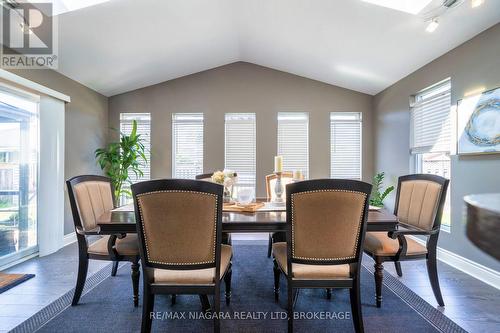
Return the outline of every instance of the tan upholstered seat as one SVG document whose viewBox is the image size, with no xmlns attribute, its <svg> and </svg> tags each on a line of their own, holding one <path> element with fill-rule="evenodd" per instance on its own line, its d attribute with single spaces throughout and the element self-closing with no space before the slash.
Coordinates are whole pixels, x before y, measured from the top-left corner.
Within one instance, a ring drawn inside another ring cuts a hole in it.
<svg viewBox="0 0 500 333">
<path fill-rule="evenodd" d="M 102 215 L 104 212 L 109 211 L 114 208 L 112 195 L 111 184 L 110 182 L 102 181 L 86 181 L 74 185 L 73 189 L 82 225 L 82 226 L 86 231 L 94 229 L 97 225 L 96 221 L 98 217 Z"/>
<path fill-rule="evenodd" d="M 119 255 L 139 255 L 138 239 L 136 235 L 132 234 L 128 234 L 125 238 L 120 239 L 116 239 L 115 247 Z M 109 236 L 105 236 L 91 244 L 88 248 L 88 253 L 96 254 L 101 255 L 108 255 L 108 244 Z"/>
<path fill-rule="evenodd" d="M 293 279 L 324 279 L 347 278 L 350 276 L 350 268 L 348 264 L 330 265 L 313 265 L 292 263 Z M 287 269 L 287 245 L 285 242 L 273 243 L 273 254 L 280 267 L 285 274 L 288 274 Z"/>
<path fill-rule="evenodd" d="M 398 252 L 399 248 L 399 241 L 396 239 L 392 239 L 388 237 L 387 232 L 367 232 L 365 237 L 364 246 L 364 251 L 380 256 L 389 256 L 394 255 Z M 414 240 L 406 236 L 407 246 L 407 255 L 419 255 L 427 253 L 427 248 Z"/>
<path fill-rule="evenodd" d="M 196 284 L 214 284 L 215 268 L 200 269 L 194 270 L 170 270 L 153 268 L 154 283 L 159 284 L 187 285 Z M 232 246 L 222 244 L 221 247 L 221 255 L 220 278 L 222 278 L 229 266 L 232 256 Z"/>
<path fill-rule="evenodd" d="M 401 181 L 397 213 L 400 222 L 411 225 L 424 230 L 431 230 L 433 226 L 442 189 L 441 185 L 435 182 L 426 180 Z"/>
</svg>

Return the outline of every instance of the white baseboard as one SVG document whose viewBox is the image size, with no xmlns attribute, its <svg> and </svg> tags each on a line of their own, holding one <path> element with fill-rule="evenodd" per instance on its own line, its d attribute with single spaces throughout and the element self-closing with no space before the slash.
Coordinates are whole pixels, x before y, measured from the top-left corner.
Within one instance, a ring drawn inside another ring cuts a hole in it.
<svg viewBox="0 0 500 333">
<path fill-rule="evenodd" d="M 76 232 L 72 232 L 72 233 L 65 235 L 64 234 L 63 242 L 63 246 L 66 246 L 71 244 L 77 241 L 76 234 Z"/>
<path fill-rule="evenodd" d="M 23 262 L 33 258 L 38 257 L 38 252 L 36 252 L 18 259 L 11 262 L 2 266 L 0 266 L 0 272 L 5 270 L 9 268 L 19 264 Z"/>
<path fill-rule="evenodd" d="M 496 271 L 445 249 L 438 247 L 437 258 L 441 261 L 473 277 L 481 281 L 498 289 L 500 289 L 500 272 Z M 425 245 L 425 241 L 422 240 L 415 237 L 410 237 L 413 239 L 423 245 Z"/>
</svg>

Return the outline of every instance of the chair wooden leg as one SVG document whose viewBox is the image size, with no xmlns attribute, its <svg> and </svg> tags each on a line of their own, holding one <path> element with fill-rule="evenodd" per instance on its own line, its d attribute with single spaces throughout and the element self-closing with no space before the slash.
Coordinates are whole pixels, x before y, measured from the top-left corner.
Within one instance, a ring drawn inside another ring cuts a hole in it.
<svg viewBox="0 0 500 333">
<path fill-rule="evenodd" d="M 297 288 L 295 290 L 293 301 L 293 309 L 295 309 L 298 299 L 300 290 L 301 289 Z"/>
<path fill-rule="evenodd" d="M 331 288 L 327 288 L 326 291 L 326 298 L 329 300 L 331 300 L 332 296 L 332 290 Z"/>
<path fill-rule="evenodd" d="M 140 275 L 138 259 L 137 259 L 132 262 L 131 267 L 131 274 L 133 289 L 133 298 L 134 306 L 138 308 L 138 304 L 139 298 L 138 299 L 139 286 L 139 281 Z"/>
<path fill-rule="evenodd" d="M 270 258 L 272 253 L 272 247 L 273 241 L 271 233 L 270 235 L 269 233 L 268 249 L 267 257 Z"/>
<path fill-rule="evenodd" d="M 288 281 L 287 288 L 287 311 L 288 333 L 292 333 L 293 331 L 293 288 L 290 282 L 291 281 Z"/>
<path fill-rule="evenodd" d="M 429 253 L 427 261 L 427 268 L 428 274 L 432 289 L 439 306 L 444 306 L 444 303 L 440 288 L 437 269 L 437 263 L 436 252 L 435 250 L 433 251 L 429 251 Z"/>
<path fill-rule="evenodd" d="M 116 276 L 118 267 L 118 263 L 120 262 L 116 261 L 113 261 L 111 275 L 112 277 Z"/>
<path fill-rule="evenodd" d="M 214 333 L 219 333 L 220 331 L 220 321 L 219 317 L 220 311 L 220 282 L 216 283 L 214 299 L 214 315 L 215 313 L 214 320 Z"/>
<path fill-rule="evenodd" d="M 77 305 L 81 296 L 85 283 L 88 269 L 88 265 L 89 259 L 86 257 L 80 256 L 79 261 L 79 263 L 77 279 L 75 290 L 72 302 L 72 306 L 73 306 Z"/>
<path fill-rule="evenodd" d="M 199 295 L 200 303 L 201 301 L 202 310 L 203 312 L 207 312 L 210 311 L 211 307 L 210 302 L 207 296 L 208 295 Z"/>
<path fill-rule="evenodd" d="M 154 301 L 155 295 L 150 292 L 149 288 L 146 283 L 144 283 L 143 298 L 143 306 L 142 317 L 141 332 L 144 333 L 148 333 L 151 331 L 152 321 L 152 313 L 154 309 Z"/>
<path fill-rule="evenodd" d="M 231 293 L 231 286 L 232 270 L 231 263 L 230 266 L 224 277 L 225 287 L 225 295 L 226 305 L 230 305 Z"/>
<path fill-rule="evenodd" d="M 176 294 L 172 294 L 171 297 L 171 305 L 175 305 L 176 303 Z"/>
<path fill-rule="evenodd" d="M 396 261 L 394 262 L 396 271 L 398 276 L 401 277 L 402 277 L 403 273 L 402 272 L 401 263 L 398 261 Z"/>
<path fill-rule="evenodd" d="M 381 260 L 377 258 L 376 257 L 374 266 L 375 270 L 374 274 L 376 289 L 376 305 L 379 309 L 380 308 L 382 303 L 382 291 L 383 271 L 383 265 Z"/>
<path fill-rule="evenodd" d="M 281 272 L 278 266 L 276 259 L 273 259 L 273 264 L 274 264 L 273 268 L 274 276 L 274 293 L 276 303 L 279 299 L 280 285 L 280 278 Z"/>
<path fill-rule="evenodd" d="M 363 320 L 362 319 L 360 292 L 360 287 L 359 278 L 357 278 L 353 286 L 350 290 L 350 295 L 351 309 L 355 331 L 357 333 L 364 332 Z"/>
</svg>

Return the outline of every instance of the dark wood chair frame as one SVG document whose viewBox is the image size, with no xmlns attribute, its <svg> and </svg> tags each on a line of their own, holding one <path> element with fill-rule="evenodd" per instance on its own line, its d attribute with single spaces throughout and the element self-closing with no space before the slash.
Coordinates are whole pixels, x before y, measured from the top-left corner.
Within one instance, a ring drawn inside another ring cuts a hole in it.
<svg viewBox="0 0 500 333">
<path fill-rule="evenodd" d="M 405 224 L 400 222 L 397 228 L 402 227 L 405 229 L 389 232 L 388 236 L 393 239 L 397 239 L 399 243 L 399 248 L 397 254 L 390 256 L 381 256 L 365 251 L 365 252 L 375 260 L 374 269 L 375 267 L 374 275 L 376 287 L 376 306 L 381 308 L 382 299 L 383 263 L 389 261 L 394 262 L 398 276 L 402 277 L 401 261 L 416 260 L 426 259 L 428 274 L 432 289 L 439 306 L 444 306 L 444 301 L 440 289 L 437 268 L 437 246 L 441 223 L 443 209 L 449 184 L 449 180 L 440 176 L 429 174 L 413 174 L 399 177 L 394 211 L 394 215 L 398 216 L 398 209 L 401 187 L 402 182 L 419 180 L 435 182 L 441 186 L 441 190 L 438 200 L 438 204 L 434 218 L 433 225 L 431 230 L 426 230 L 418 228 L 412 225 Z M 428 253 L 417 255 L 407 255 L 407 242 L 405 237 L 410 235 L 415 236 L 427 236 L 426 247 Z"/>
<path fill-rule="evenodd" d="M 372 185 L 359 181 L 351 180 L 319 179 L 299 182 L 287 185 L 287 230 L 286 234 L 287 242 L 287 271 L 290 274 L 285 275 L 287 279 L 287 294 L 288 332 L 293 332 L 293 311 L 298 295 L 298 290 L 302 288 L 339 289 L 349 289 L 354 328 L 356 332 L 364 332 L 361 308 L 360 291 L 360 275 L 362 255 L 362 248 L 367 225 L 369 194 L 370 196 Z M 296 259 L 292 257 L 292 204 L 291 195 L 298 193 L 316 190 L 344 190 L 360 192 L 366 194 L 366 198 L 363 211 L 362 222 L 354 259 L 342 260 L 312 260 Z M 292 263 L 316 265 L 349 264 L 351 277 L 345 279 L 317 280 L 293 280 Z M 280 274 L 284 273 L 274 258 L 274 278 L 275 284 L 274 288 L 275 300 L 279 301 Z"/>
<path fill-rule="evenodd" d="M 99 231 L 98 227 L 93 230 L 85 230 L 81 222 L 79 211 L 74 192 L 73 187 L 80 183 L 90 181 L 106 182 L 110 184 L 113 203 L 115 202 L 114 192 L 114 188 L 110 178 L 96 175 L 80 175 L 72 178 L 66 181 L 71 209 L 73 217 L 79 252 L 79 261 L 77 281 L 74 294 L 72 301 L 72 306 L 77 305 L 81 296 L 86 281 L 89 259 L 98 260 L 104 260 L 113 261 L 111 276 L 116 276 L 119 261 L 127 261 L 131 262 L 131 274 L 133 289 L 133 298 L 134 306 L 138 307 L 138 298 L 140 271 L 139 272 L 140 263 L 139 265 L 140 255 L 122 255 L 118 254 L 115 248 L 116 240 L 126 237 L 126 234 L 110 235 L 107 246 L 108 250 L 108 255 L 100 255 L 88 253 L 88 245 L 87 236 L 95 235 L 99 235 Z"/>
<path fill-rule="evenodd" d="M 132 187 L 137 225 L 137 231 L 143 270 L 143 308 L 141 332 L 151 332 L 152 320 L 150 314 L 154 308 L 154 300 L 156 294 L 169 294 L 173 295 L 182 294 L 199 294 L 203 304 L 205 295 L 213 295 L 213 306 L 215 314 L 220 314 L 220 279 L 222 224 L 223 186 L 211 182 L 183 179 L 161 179 L 133 184 Z M 190 191 L 213 194 L 217 195 L 216 247 L 214 263 L 190 265 L 170 265 L 154 263 L 149 261 L 146 255 L 146 246 L 142 227 L 143 223 L 137 201 L 137 196 L 141 194 L 159 191 L 170 191 L 168 190 L 183 191 Z M 153 268 L 177 270 L 190 270 L 210 268 L 215 268 L 215 283 L 211 285 L 155 285 L 152 278 L 149 268 Z M 227 270 L 223 277 L 226 289 L 225 292 L 226 304 L 230 305 L 231 289 L 232 263 L 230 262 Z M 220 321 L 218 316 L 214 314 L 214 332 L 220 332 Z"/>
</svg>

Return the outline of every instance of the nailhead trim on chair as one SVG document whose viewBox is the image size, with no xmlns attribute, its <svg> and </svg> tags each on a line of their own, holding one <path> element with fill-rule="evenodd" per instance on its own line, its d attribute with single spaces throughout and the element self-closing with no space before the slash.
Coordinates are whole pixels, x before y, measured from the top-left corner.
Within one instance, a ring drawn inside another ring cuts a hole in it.
<svg viewBox="0 0 500 333">
<path fill-rule="evenodd" d="M 158 264 L 171 265 L 178 265 L 180 266 L 185 265 L 189 265 L 208 264 L 215 263 L 216 251 L 216 243 L 217 221 L 217 210 L 215 211 L 214 222 L 213 247 L 212 250 L 213 260 L 209 261 L 196 262 L 188 263 L 170 263 L 158 261 L 151 260 L 149 252 L 148 244 L 144 227 L 143 218 L 141 197 L 161 193 L 191 193 L 211 196 L 215 197 L 215 204 L 217 207 L 218 199 L 217 195 L 203 192 L 192 191 L 174 190 L 163 190 L 159 191 L 154 191 L 145 193 L 138 195 L 139 211 L 141 218 L 142 223 L 141 224 L 145 242 L 146 250 L 146 254 L 149 262 Z"/>
<path fill-rule="evenodd" d="M 291 195 L 291 205 L 292 215 L 291 219 L 292 235 L 292 257 L 298 259 L 306 260 L 327 261 L 353 259 L 355 258 L 355 255 L 350 256 L 346 257 L 336 258 L 319 258 L 303 257 L 299 257 L 295 256 L 294 225 L 294 215 L 295 217 L 294 208 L 294 204 L 295 196 L 303 195 L 308 194 L 320 192 L 344 192 L 360 194 L 364 197 L 363 208 L 367 200 L 366 199 L 367 195 L 363 192 L 347 190 L 315 190 L 311 191 L 307 191 L 295 193 Z M 363 215 L 363 211 L 362 210 L 359 220 L 358 228 L 355 243 L 354 254 L 357 250 L 357 246 L 359 238 Z"/>
</svg>

